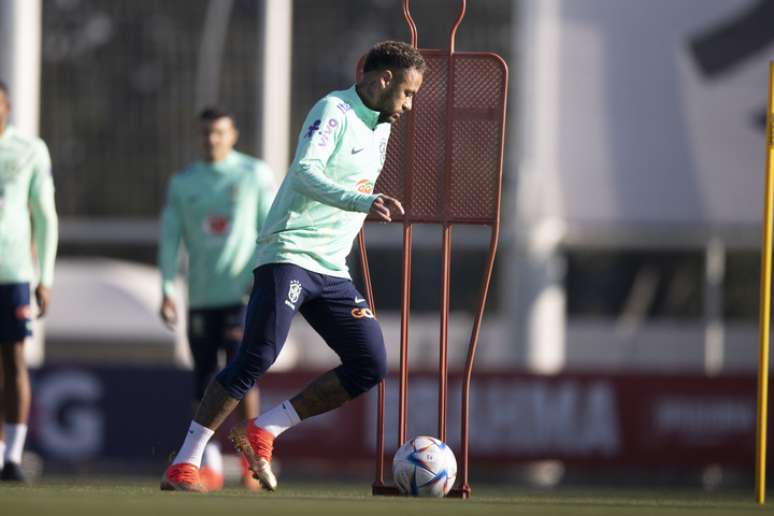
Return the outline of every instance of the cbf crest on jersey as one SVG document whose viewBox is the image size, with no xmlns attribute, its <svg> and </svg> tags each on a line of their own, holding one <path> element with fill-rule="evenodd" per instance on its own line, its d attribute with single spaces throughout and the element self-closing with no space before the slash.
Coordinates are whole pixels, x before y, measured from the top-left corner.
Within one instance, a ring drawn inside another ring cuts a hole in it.
<svg viewBox="0 0 774 516">
<path fill-rule="evenodd" d="M 380 159 L 380 167 L 383 167 L 386 159 L 386 153 L 388 141 L 387 139 L 383 139 L 380 143 L 379 147 Z"/>
<path fill-rule="evenodd" d="M 291 280 L 289 284 L 289 289 L 287 297 L 285 304 L 294 310 L 295 310 L 295 304 L 298 300 L 302 290 L 302 286 L 299 280 Z"/>
</svg>

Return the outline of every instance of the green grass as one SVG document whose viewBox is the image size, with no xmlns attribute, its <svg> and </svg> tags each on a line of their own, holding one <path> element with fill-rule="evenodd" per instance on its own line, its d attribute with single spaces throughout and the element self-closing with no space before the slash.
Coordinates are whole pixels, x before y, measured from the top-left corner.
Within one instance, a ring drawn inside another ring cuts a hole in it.
<svg viewBox="0 0 774 516">
<path fill-rule="evenodd" d="M 502 515 L 560 516 L 567 515 L 621 516 L 636 515 L 741 515 L 761 512 L 774 513 L 774 506 L 759 506 L 753 502 L 751 493 L 722 493 L 709 495 L 700 491 L 679 490 L 667 491 L 565 490 L 533 492 L 505 487 L 477 487 L 471 500 L 433 499 L 415 499 L 399 497 L 372 497 L 368 486 L 306 484 L 285 482 L 276 493 L 251 494 L 237 488 L 228 488 L 221 492 L 204 495 L 159 491 L 157 482 L 124 482 L 112 484 L 108 482 L 70 483 L 45 482 L 30 486 L 12 486 L 0 483 L 0 513 L 4 516 L 41 515 L 106 516 L 140 515 L 230 516 L 253 515 L 258 516 L 312 514 L 316 516 L 407 516 Z"/>
</svg>

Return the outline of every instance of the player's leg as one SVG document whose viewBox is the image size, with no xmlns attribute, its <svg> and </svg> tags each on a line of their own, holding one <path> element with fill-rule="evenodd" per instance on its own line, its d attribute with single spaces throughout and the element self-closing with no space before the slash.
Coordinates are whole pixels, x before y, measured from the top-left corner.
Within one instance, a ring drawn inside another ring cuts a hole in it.
<svg viewBox="0 0 774 516">
<path fill-rule="evenodd" d="M 310 324 L 339 356 L 342 364 L 317 379 L 291 400 L 292 404 L 301 420 L 332 410 L 376 386 L 386 373 L 386 353 L 381 329 L 373 314 L 350 280 L 331 278 L 323 296 L 305 306 L 302 313 Z"/>
<path fill-rule="evenodd" d="M 225 351 L 228 364 L 235 359 L 242 341 L 244 333 L 244 327 L 246 315 L 246 307 L 238 305 L 224 309 L 222 331 L 222 347 Z M 246 392 L 242 400 L 237 407 L 237 414 L 242 419 L 251 419 L 256 417 L 259 411 L 259 389 L 255 386 Z"/>
<path fill-rule="evenodd" d="M 29 376 L 24 354 L 24 343 L 26 338 L 31 335 L 31 316 L 29 283 L 0 285 L 0 361 L 2 365 L 2 376 L 3 434 L 5 445 L 3 460 L 4 464 L 0 478 L 6 481 L 25 481 L 21 466 L 22 455 L 27 433 L 31 394 Z"/>
<path fill-rule="evenodd" d="M 309 281 L 304 270 L 291 265 L 281 264 L 271 264 L 256 269 L 254 286 L 248 306 L 243 342 L 234 360 L 211 381 L 197 410 L 180 451 L 165 475 L 165 479 L 162 483 L 162 489 L 196 490 L 191 481 L 194 477 L 198 483 L 198 470 L 205 445 L 248 391 L 254 386 L 256 379 L 266 371 L 275 360 L 285 342 L 291 321 L 305 294 L 302 284 Z M 184 482 L 176 482 L 177 470 L 186 471 Z"/>
<path fill-rule="evenodd" d="M 224 309 L 222 333 L 222 346 L 226 354 L 227 362 L 231 362 L 235 358 L 242 340 L 244 331 L 245 305 L 238 305 Z M 242 420 L 254 419 L 258 415 L 260 400 L 258 386 L 247 391 L 236 409 L 237 416 Z M 242 485 L 253 492 L 261 489 L 261 485 L 254 477 L 245 458 L 240 453 L 240 458 L 242 469 Z"/>
<path fill-rule="evenodd" d="M 193 411 L 195 412 L 204 394 L 206 387 L 217 369 L 218 363 L 218 350 L 221 339 L 222 317 L 219 309 L 190 309 L 188 315 L 187 335 L 193 363 Z M 201 484 L 208 491 L 213 491 L 221 489 L 223 485 L 223 476 L 222 459 L 218 442 L 209 442 L 205 447 L 200 475 Z"/>
<path fill-rule="evenodd" d="M 26 439 L 31 395 L 29 377 L 24 355 L 24 340 L 13 343 L 0 344 L 0 353 L 3 370 L 4 418 L 4 428 L 3 433 L 6 445 L 4 453 L 4 464 L 0 478 L 6 481 L 25 481 L 21 468 L 21 463 L 23 450 Z"/>
<path fill-rule="evenodd" d="M 263 337 L 265 341 L 274 343 L 276 350 L 274 355 L 275 359 L 286 337 L 290 319 L 304 304 L 318 296 L 323 286 L 324 276 L 290 264 L 275 264 L 278 272 L 275 276 L 276 312 L 279 321 L 288 320 L 287 325 L 282 324 L 282 340 L 272 339 L 270 331 Z M 276 478 L 271 469 L 272 442 L 274 438 L 255 423 L 259 418 L 245 421 L 230 431 L 230 438 L 235 447 L 245 458 L 255 478 L 259 480 L 264 488 L 274 490 L 277 484 Z M 249 310 L 245 330 L 246 334 L 236 359 L 218 376 L 223 378 L 223 385 L 240 383 L 238 378 L 231 379 L 234 371 L 250 369 L 239 365 L 252 351 L 247 347 L 255 340 L 251 333 L 258 334 L 250 320 L 251 311 Z M 274 330 L 274 334 L 279 335 L 278 330 Z M 280 326 L 274 321 L 274 325 Z"/>
<path fill-rule="evenodd" d="M 5 375 L 3 375 L 3 358 L 0 354 L 0 473 L 2 473 L 5 462 L 5 433 L 3 430 L 3 423 L 5 420 L 5 411 L 4 409 L 5 401 L 3 401 L 5 397 L 5 390 L 3 386 Z"/>
<path fill-rule="evenodd" d="M 320 296 L 304 304 L 301 311 L 305 318 L 341 358 L 342 365 L 320 376 L 290 400 L 286 400 L 261 415 L 248 427 L 252 446 L 258 456 L 271 455 L 274 440 L 282 433 L 305 419 L 334 409 L 365 392 L 378 383 L 386 374 L 386 356 L 381 329 L 368 308 L 358 306 L 355 300 L 361 298 L 350 281 L 336 278 L 324 277 L 325 286 Z"/>
<path fill-rule="evenodd" d="M 4 460 L 6 447 L 3 426 L 3 422 L 5 421 L 4 412 L 4 395 L 5 389 L 3 388 L 4 380 L 4 376 L 2 372 L 2 357 L 0 354 L 0 474 L 4 467 Z M 0 330 L 2 327 L 2 323 L 0 323 Z M 1 342 L 0 346 L 2 346 Z"/>
</svg>

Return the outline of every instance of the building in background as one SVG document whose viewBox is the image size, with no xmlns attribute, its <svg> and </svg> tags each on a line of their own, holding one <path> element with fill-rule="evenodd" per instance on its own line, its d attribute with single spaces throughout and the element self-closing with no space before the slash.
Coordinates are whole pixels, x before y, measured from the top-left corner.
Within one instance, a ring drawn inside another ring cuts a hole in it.
<svg viewBox="0 0 774 516">
<path fill-rule="evenodd" d="M 769 60 L 774 53 L 774 26 L 766 22 L 774 12 L 774 1 L 716 0 L 655 1 L 620 0 L 526 0 L 520 3 L 520 28 L 514 32 L 514 49 L 522 49 L 517 65 L 519 105 L 510 147 L 519 170 L 511 230 L 517 251 L 511 255 L 507 311 L 514 317 L 511 333 L 528 368 L 544 371 L 591 369 L 718 372 L 754 371 L 757 358 L 758 264 L 764 178 L 764 127 Z"/>
</svg>

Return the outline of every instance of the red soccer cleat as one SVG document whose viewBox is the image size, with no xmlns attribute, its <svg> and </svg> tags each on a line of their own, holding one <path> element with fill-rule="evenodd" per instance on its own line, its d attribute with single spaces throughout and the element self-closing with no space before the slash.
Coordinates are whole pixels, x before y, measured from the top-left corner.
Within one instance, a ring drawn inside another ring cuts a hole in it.
<svg viewBox="0 0 774 516">
<path fill-rule="evenodd" d="M 236 449 L 246 460 L 254 478 L 258 480 L 263 487 L 271 492 L 277 488 L 277 479 L 271 469 L 271 459 L 274 437 L 271 433 L 254 425 L 255 418 L 240 424 L 230 432 L 229 438 Z"/>
<path fill-rule="evenodd" d="M 200 480 L 199 468 L 189 463 L 180 463 L 178 464 L 172 464 L 167 468 L 161 482 L 161 490 L 170 490 L 192 492 L 199 492 L 203 493 L 208 492 Z"/>
<path fill-rule="evenodd" d="M 239 456 L 242 469 L 242 483 L 243 487 L 250 491 L 260 491 L 262 487 L 261 483 L 254 477 L 252 472 L 249 468 L 249 465 L 243 454 L 240 454 Z"/>
<path fill-rule="evenodd" d="M 200 482 L 207 492 L 222 490 L 224 485 L 224 475 L 220 473 L 210 466 L 204 465 L 200 470 L 199 476 L 200 478 Z"/>
</svg>

